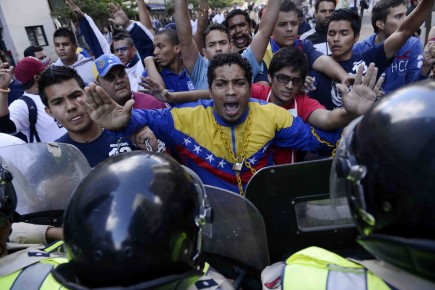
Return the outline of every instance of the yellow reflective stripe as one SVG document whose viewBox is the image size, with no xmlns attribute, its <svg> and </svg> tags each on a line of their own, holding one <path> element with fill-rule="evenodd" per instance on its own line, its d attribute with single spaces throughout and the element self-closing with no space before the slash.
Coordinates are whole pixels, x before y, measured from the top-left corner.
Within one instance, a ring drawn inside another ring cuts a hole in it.
<svg viewBox="0 0 435 290">
<path fill-rule="evenodd" d="M 60 248 L 63 247 L 64 242 L 62 241 L 58 241 L 56 242 L 55 242 L 47 246 L 44 250 L 45 252 L 49 252 L 50 253 L 54 251 L 56 251 Z"/>
<path fill-rule="evenodd" d="M 210 267 L 210 266 L 206 261 L 204 267 L 202 271 L 206 276 L 208 271 Z"/>
</svg>

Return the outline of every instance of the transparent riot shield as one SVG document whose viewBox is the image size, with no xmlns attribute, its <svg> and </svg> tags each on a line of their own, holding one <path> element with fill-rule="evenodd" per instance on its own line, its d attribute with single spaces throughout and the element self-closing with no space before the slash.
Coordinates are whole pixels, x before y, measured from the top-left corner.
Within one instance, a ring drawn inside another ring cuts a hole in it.
<svg viewBox="0 0 435 290">
<path fill-rule="evenodd" d="M 227 261 L 227 264 L 232 264 L 242 270 L 256 272 L 258 275 L 265 267 L 269 265 L 269 259 L 266 235 L 264 222 L 262 217 L 257 209 L 250 201 L 239 195 L 222 189 L 210 186 L 205 186 L 208 201 L 212 209 L 212 221 L 211 225 L 212 229 L 207 231 L 211 236 L 204 235 L 202 251 L 208 256 L 207 262 L 215 266 L 220 258 Z"/>
<path fill-rule="evenodd" d="M 13 183 L 16 191 L 18 200 L 17 209 L 18 219 L 15 221 L 23 221 L 35 223 L 56 225 L 60 226 L 62 222 L 63 211 L 66 207 L 72 194 L 79 183 L 91 170 L 91 169 L 86 159 L 80 151 L 74 146 L 68 144 L 56 143 L 32 143 L 28 144 L 24 144 L 0 147 L 0 155 L 3 161 L 14 176 Z"/>
</svg>

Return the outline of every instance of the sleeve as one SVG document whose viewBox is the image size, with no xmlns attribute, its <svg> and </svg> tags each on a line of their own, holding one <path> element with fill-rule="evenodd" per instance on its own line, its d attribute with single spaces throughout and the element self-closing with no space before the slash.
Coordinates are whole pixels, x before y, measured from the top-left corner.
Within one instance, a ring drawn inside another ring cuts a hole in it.
<svg viewBox="0 0 435 290">
<path fill-rule="evenodd" d="M 30 127 L 29 118 L 29 114 L 27 105 L 24 101 L 19 99 L 15 101 L 9 106 L 10 120 L 14 123 L 16 128 L 16 132 L 22 131 L 26 131 Z M 14 132 L 9 132 L 12 133 L 16 133 Z"/>
<path fill-rule="evenodd" d="M 134 21 L 126 30 L 129 31 L 130 35 L 134 42 L 136 48 L 139 54 L 142 61 L 145 57 L 153 55 L 154 48 L 153 43 L 154 37 L 152 33 L 143 25 L 139 21 Z"/>
<path fill-rule="evenodd" d="M 302 41 L 302 48 L 304 52 L 307 56 L 309 63 L 310 68 L 311 68 L 313 64 L 317 59 L 318 58 L 323 55 L 320 51 L 315 48 L 312 42 L 306 39 Z"/>
<path fill-rule="evenodd" d="M 257 99 L 267 101 L 268 94 L 270 90 L 270 87 L 265 86 L 261 84 L 259 84 L 253 83 L 251 87 L 251 97 Z"/>
<path fill-rule="evenodd" d="M 52 226 L 44 225 L 39 225 L 20 222 L 18 223 L 13 223 L 12 226 L 11 233 L 9 236 L 9 241 L 13 243 L 26 244 L 42 244 L 47 245 L 46 234 L 47 230 Z"/>
<path fill-rule="evenodd" d="M 244 50 L 242 54 L 241 55 L 249 61 L 251 65 L 252 69 L 252 75 L 253 81 L 257 76 L 258 74 L 263 72 L 263 62 L 260 64 L 258 63 L 256 58 L 251 49 L 249 45 L 248 48 Z"/>
<path fill-rule="evenodd" d="M 254 78 L 253 83 L 258 83 L 256 82 L 263 81 L 269 83 L 268 72 L 267 66 L 266 65 L 264 61 L 263 61 L 262 65 L 263 71 L 258 73 L 256 77 Z"/>
<path fill-rule="evenodd" d="M 79 22 L 80 28 L 82 33 L 85 38 L 87 44 L 88 44 L 94 55 L 96 59 L 103 54 L 109 54 L 111 53 L 109 44 L 103 35 L 95 24 L 92 18 L 86 14 Z"/>
<path fill-rule="evenodd" d="M 298 116 L 299 116 L 305 121 L 303 122 L 307 122 L 307 120 L 311 114 L 313 112 L 318 109 L 325 109 L 325 107 L 318 102 L 318 101 L 311 98 L 306 95 L 302 95 L 304 96 L 297 96 L 296 98 L 298 109 Z"/>
<path fill-rule="evenodd" d="M 149 126 L 156 136 L 164 142 L 168 144 L 173 144 L 171 136 L 174 129 L 174 122 L 171 111 L 170 109 L 148 110 L 137 110 L 133 109 L 131 118 L 129 123 L 125 129 L 118 131 L 111 131 L 117 136 L 122 137 L 129 136 L 133 134 L 145 126 Z"/>
<path fill-rule="evenodd" d="M 200 54 L 198 51 L 198 57 L 190 77 L 192 82 L 194 86 L 197 90 L 208 90 L 207 73 L 208 64 L 208 60 L 204 59 Z"/>
<path fill-rule="evenodd" d="M 292 117 L 286 110 L 282 110 L 281 112 L 276 111 L 277 123 L 275 139 L 273 141 L 274 145 L 281 147 L 301 150 L 306 151 L 313 151 L 334 148 L 337 142 L 340 138 L 342 129 L 334 131 L 328 132 L 312 127 L 306 123 L 299 117 Z M 285 119 L 290 118 L 290 121 Z"/>
</svg>

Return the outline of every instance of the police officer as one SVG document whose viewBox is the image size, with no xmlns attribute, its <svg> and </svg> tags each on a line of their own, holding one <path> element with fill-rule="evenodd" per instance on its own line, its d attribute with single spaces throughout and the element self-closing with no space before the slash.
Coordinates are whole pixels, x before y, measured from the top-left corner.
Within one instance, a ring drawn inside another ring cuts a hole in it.
<svg viewBox="0 0 435 290">
<path fill-rule="evenodd" d="M 17 206 L 17 195 L 12 181 L 15 177 L 21 185 L 24 179 L 19 172 L 15 170 L 12 164 L 0 156 L 0 257 L 0 289 L 64 289 L 54 279 L 50 273 L 51 270 L 58 265 L 67 261 L 63 254 L 53 251 L 58 248 L 59 244 L 51 245 L 44 250 L 39 250 L 35 248 L 30 248 L 12 253 L 8 255 L 7 241 L 11 226 L 11 218 L 14 214 Z"/>
<path fill-rule="evenodd" d="M 70 289 L 107 288 L 125 287 L 129 289 L 232 289 L 231 284 L 220 274 L 197 270 L 197 258 L 201 251 L 201 227 L 208 219 L 208 210 L 201 181 L 193 177 L 172 159 L 162 155 L 137 151 L 111 157 L 98 165 L 79 185 L 65 212 L 64 223 L 64 241 L 71 261 L 55 269 L 53 275 L 61 284 Z"/>
<path fill-rule="evenodd" d="M 333 161 L 330 181 L 332 206 L 342 206 L 343 202 L 348 203 L 353 218 L 360 234 L 357 240 L 360 245 L 380 260 L 348 260 L 323 249 L 311 247 L 295 253 L 285 263 L 273 265 L 284 273 L 276 280 L 270 275 L 263 280 L 263 290 L 280 284 L 281 289 L 435 289 L 435 152 L 433 148 L 435 139 L 435 82 L 425 81 L 400 89 L 383 98 L 365 116 L 355 120 L 347 127 L 341 140 Z M 271 273 L 269 268 L 263 275 L 267 275 Z"/>
</svg>

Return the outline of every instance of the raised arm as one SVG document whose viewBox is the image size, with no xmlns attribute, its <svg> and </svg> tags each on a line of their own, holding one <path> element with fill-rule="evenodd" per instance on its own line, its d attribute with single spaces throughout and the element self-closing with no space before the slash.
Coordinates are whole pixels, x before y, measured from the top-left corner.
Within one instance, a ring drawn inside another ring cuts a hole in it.
<svg viewBox="0 0 435 290">
<path fill-rule="evenodd" d="M 138 13 L 140 22 L 154 35 L 156 34 L 152 25 L 152 22 L 145 3 L 143 0 L 136 0 L 138 9 Z"/>
<path fill-rule="evenodd" d="M 72 0 L 66 0 L 66 4 L 70 9 L 76 16 L 79 22 L 80 28 L 86 41 L 94 55 L 96 59 L 103 54 L 110 54 L 110 45 L 107 41 L 104 36 L 96 25 L 91 17 L 85 14 L 77 4 Z"/>
<path fill-rule="evenodd" d="M 9 118 L 8 97 L 8 92 L 10 91 L 9 87 L 8 87 L 12 78 L 13 72 L 13 67 L 6 68 L 9 64 L 5 62 L 5 63 L 0 64 L 0 132 L 5 133 L 11 133 L 16 132 L 16 127 L 14 122 Z"/>
<path fill-rule="evenodd" d="M 280 6 L 280 0 L 269 0 L 267 5 L 266 10 L 259 24 L 259 28 L 252 41 L 250 45 L 252 51 L 256 58 L 258 63 L 262 63 L 264 55 L 266 51 L 268 44 L 276 23 L 279 12 Z"/>
<path fill-rule="evenodd" d="M 200 0 L 199 5 L 199 11 L 197 29 L 194 36 L 194 40 L 198 48 L 198 51 L 202 51 L 204 47 L 204 38 L 203 33 L 205 30 L 208 24 L 208 0 Z"/>
<path fill-rule="evenodd" d="M 435 0 L 422 0 L 422 2 L 415 8 L 411 14 L 409 14 L 399 26 L 394 33 L 387 38 L 384 43 L 384 50 L 388 60 L 392 59 L 396 53 L 413 34 L 423 23 L 427 18 L 428 15 L 432 12 L 432 8 L 434 4 Z"/>
<path fill-rule="evenodd" d="M 192 29 L 189 16 L 187 0 L 175 0 L 175 19 L 177 26 L 177 34 L 180 44 L 181 52 L 183 60 L 184 65 L 188 72 L 192 74 L 195 64 L 199 56 L 198 54 L 199 52 L 198 47 L 192 37 Z M 280 0 L 273 0 L 278 1 Z"/>
<path fill-rule="evenodd" d="M 337 87 L 343 95 L 344 108 L 335 109 L 331 111 L 319 109 L 314 111 L 308 118 L 308 123 L 313 126 L 323 130 L 334 130 L 345 127 L 348 123 L 358 116 L 364 114 L 372 107 L 381 88 L 383 81 L 382 76 L 376 83 L 376 79 L 378 70 L 372 62 L 368 68 L 366 75 L 363 77 L 364 65 L 359 65 L 352 90 L 349 92 L 346 86 L 338 84 Z"/>
</svg>

